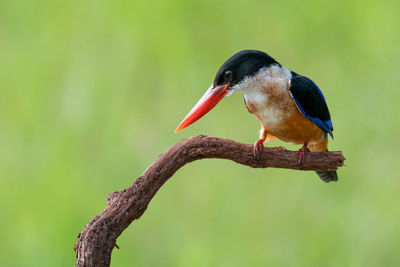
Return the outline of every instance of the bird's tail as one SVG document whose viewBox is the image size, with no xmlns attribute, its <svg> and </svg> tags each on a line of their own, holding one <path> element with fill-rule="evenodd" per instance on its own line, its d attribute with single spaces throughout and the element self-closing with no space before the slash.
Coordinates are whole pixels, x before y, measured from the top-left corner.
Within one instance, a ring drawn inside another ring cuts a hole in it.
<svg viewBox="0 0 400 267">
<path fill-rule="evenodd" d="M 338 181 L 338 176 L 336 171 L 328 171 L 324 172 L 316 171 L 316 172 L 321 180 L 327 183 L 334 181 Z"/>
<path fill-rule="evenodd" d="M 327 183 L 334 181 L 338 181 L 338 176 L 336 171 L 327 171 L 323 172 L 317 171 L 316 172 L 321 180 Z M 309 145 L 309 149 L 311 152 L 315 152 L 328 151 L 327 147 L 328 143 L 328 139 L 326 137 L 322 142 L 315 144 Z"/>
</svg>

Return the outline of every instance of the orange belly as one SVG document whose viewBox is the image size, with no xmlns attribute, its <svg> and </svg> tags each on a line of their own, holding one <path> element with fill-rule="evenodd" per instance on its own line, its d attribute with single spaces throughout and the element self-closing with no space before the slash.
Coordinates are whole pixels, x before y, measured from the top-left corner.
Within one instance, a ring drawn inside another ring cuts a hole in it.
<svg viewBox="0 0 400 267">
<path fill-rule="evenodd" d="M 322 130 L 310 120 L 304 116 L 296 109 L 289 113 L 290 114 L 286 113 L 281 119 L 279 125 L 268 125 L 268 121 L 264 121 L 260 118 L 263 126 L 267 132 L 271 134 L 281 140 L 287 142 L 291 142 L 297 144 L 302 144 L 305 142 L 313 143 L 311 142 L 318 142 L 324 138 L 325 132 Z"/>
<path fill-rule="evenodd" d="M 283 141 L 287 142 L 291 142 L 295 144 L 303 144 L 306 142 L 309 144 L 308 147 L 311 151 L 327 151 L 327 140 L 325 132 L 317 126 L 310 120 L 303 116 L 300 112 L 296 110 L 296 112 L 294 112 L 289 116 L 283 119 L 279 127 L 270 127 L 262 123 L 263 128 L 267 131 L 268 135 L 274 136 Z"/>
<path fill-rule="evenodd" d="M 276 94 L 274 95 L 269 95 L 267 103 L 259 103 L 246 101 L 246 106 L 249 112 L 257 116 L 261 123 L 263 128 L 266 132 L 267 140 L 271 140 L 273 136 L 285 142 L 291 142 L 295 144 L 303 144 L 307 142 L 310 151 L 327 151 L 327 140 L 325 132 L 302 114 L 289 94 L 280 95 Z"/>
</svg>

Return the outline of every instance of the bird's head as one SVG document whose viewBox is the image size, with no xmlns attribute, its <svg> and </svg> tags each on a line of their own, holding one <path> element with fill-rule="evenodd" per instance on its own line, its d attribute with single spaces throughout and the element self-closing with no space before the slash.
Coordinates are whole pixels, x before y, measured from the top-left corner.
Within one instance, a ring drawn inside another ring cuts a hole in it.
<svg viewBox="0 0 400 267">
<path fill-rule="evenodd" d="M 246 88 L 245 81 L 249 78 L 255 76 L 261 69 L 266 68 L 274 64 L 278 64 L 274 59 L 267 54 L 263 52 L 255 50 L 244 50 L 237 53 L 230 58 L 221 66 L 216 75 L 213 83 L 176 129 L 175 133 L 187 127 L 199 119 L 211 110 L 220 101 L 225 97 L 236 91 L 242 91 Z"/>
</svg>

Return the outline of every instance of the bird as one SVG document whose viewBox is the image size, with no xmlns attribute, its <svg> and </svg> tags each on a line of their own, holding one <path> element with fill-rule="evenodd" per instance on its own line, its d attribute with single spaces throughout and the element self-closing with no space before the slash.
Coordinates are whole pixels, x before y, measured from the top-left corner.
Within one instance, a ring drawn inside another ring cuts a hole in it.
<svg viewBox="0 0 400 267">
<path fill-rule="evenodd" d="M 269 142 L 275 138 L 303 146 L 299 149 L 298 166 L 302 165 L 308 151 L 315 152 L 328 151 L 328 134 L 333 139 L 333 127 L 326 100 L 319 87 L 310 79 L 286 68 L 265 52 L 254 50 L 242 50 L 230 57 L 219 69 L 212 84 L 175 130 L 177 132 L 187 127 L 202 117 L 218 104 L 222 99 L 234 93 L 243 93 L 245 106 L 249 112 L 257 117 L 261 124 L 260 135 L 253 148 L 253 153 L 256 160 L 261 158 L 265 140 Z M 338 180 L 337 171 L 316 171 L 321 180 L 327 183 Z"/>
</svg>

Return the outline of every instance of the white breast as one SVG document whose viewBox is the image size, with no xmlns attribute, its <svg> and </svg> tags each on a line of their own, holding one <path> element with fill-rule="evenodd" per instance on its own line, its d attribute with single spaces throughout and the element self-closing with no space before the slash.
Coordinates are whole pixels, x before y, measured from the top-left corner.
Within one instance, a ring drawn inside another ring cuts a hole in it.
<svg viewBox="0 0 400 267">
<path fill-rule="evenodd" d="M 275 128 L 279 128 L 286 117 L 288 104 L 293 104 L 288 102 L 293 100 L 290 97 L 288 87 L 288 82 L 291 78 L 291 74 L 289 70 L 278 65 L 274 65 L 268 68 L 262 69 L 254 76 L 246 79 L 241 83 L 237 85 L 236 91 L 240 91 L 243 92 L 246 100 L 253 108 L 253 112 L 262 122 L 266 126 L 271 129 Z"/>
<path fill-rule="evenodd" d="M 268 95 L 263 94 L 257 92 L 245 94 L 246 101 L 251 104 L 254 108 L 254 114 L 262 120 L 264 125 L 268 125 L 269 127 L 273 127 L 281 122 L 284 115 L 281 109 L 276 107 L 270 103 Z"/>
</svg>

